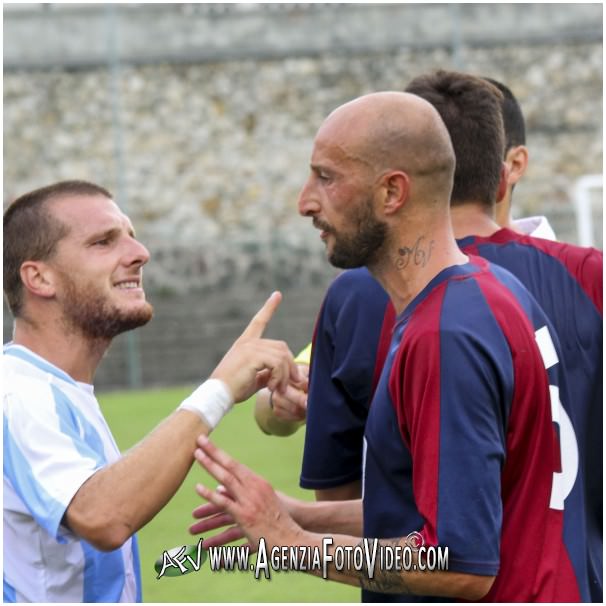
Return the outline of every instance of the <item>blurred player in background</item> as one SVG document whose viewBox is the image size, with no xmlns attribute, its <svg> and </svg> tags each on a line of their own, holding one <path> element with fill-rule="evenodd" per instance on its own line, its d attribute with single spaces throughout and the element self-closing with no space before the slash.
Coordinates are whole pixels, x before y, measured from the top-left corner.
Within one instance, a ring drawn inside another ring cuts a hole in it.
<svg viewBox="0 0 606 606">
<path fill-rule="evenodd" d="M 396 314 L 388 295 L 366 267 L 345 270 L 335 279 L 328 289 L 318 316 L 314 337 L 309 389 L 307 423 L 300 484 L 303 488 L 314 489 L 317 500 L 333 500 L 356 499 L 361 496 L 362 449 L 365 424 L 371 400 L 377 385 L 390 342 Z"/>
<path fill-rule="evenodd" d="M 556 240 L 556 236 L 546 216 L 536 216 L 517 219 L 512 219 L 512 201 L 513 189 L 526 172 L 529 158 L 529 153 L 526 144 L 525 121 L 519 103 L 509 88 L 502 83 L 490 78 L 483 78 L 499 89 L 502 94 L 501 107 L 506 140 L 504 160 L 508 168 L 507 179 L 507 186 L 504 196 L 498 202 L 496 208 L 496 221 L 499 225 L 520 233 L 551 240 Z"/>
<path fill-rule="evenodd" d="M 434 105 L 448 128 L 457 160 L 451 207 L 452 222 L 459 246 L 466 254 L 476 254 L 512 272 L 532 293 L 552 323 L 562 346 L 561 360 L 565 371 L 571 399 L 566 411 L 571 420 L 561 419 L 558 424 L 563 452 L 563 475 L 572 474 L 576 464 L 582 472 L 585 506 L 588 510 L 584 532 L 589 544 L 587 555 L 593 601 L 602 599 L 603 434 L 602 323 L 603 290 L 603 254 L 596 249 L 549 241 L 520 234 L 508 229 L 500 229 L 495 220 L 495 200 L 502 197 L 495 192 L 506 187 L 507 180 L 498 176 L 502 165 L 495 148 L 495 137 L 500 126 L 494 119 L 499 104 L 498 93 L 479 78 L 455 72 L 440 71 L 412 80 L 406 90 L 422 97 Z M 578 444 L 579 462 L 575 464 L 573 442 Z M 573 537 L 568 534 L 567 545 L 575 543 Z"/>
<path fill-rule="evenodd" d="M 290 380 L 300 380 L 286 344 L 259 338 L 281 298 L 274 293 L 206 381 L 147 437 L 122 458 L 97 402 L 92 383 L 98 365 L 116 335 L 147 323 L 153 314 L 142 287 L 142 269 L 149 259 L 148 250 L 135 238 L 132 225 L 105 189 L 87 182 L 68 180 L 25 194 L 11 204 L 4 214 L 4 292 L 15 319 L 13 341 L 5 346 L 3 362 L 4 396 L 3 468 L 4 472 L 4 602 L 127 602 L 142 601 L 136 531 L 153 518 L 175 493 L 192 465 L 196 436 L 209 433 L 236 401 L 243 401 L 265 383 L 281 392 Z"/>
<path fill-rule="evenodd" d="M 197 513 L 205 518 L 196 528 L 202 532 L 234 520 L 254 546 L 262 535 L 269 545 L 321 545 L 322 533 L 336 533 L 333 546 L 359 546 L 361 536 L 380 538 L 382 546 L 407 545 L 407 534 L 418 531 L 426 544 L 449 546 L 449 572 L 431 572 L 376 569 L 372 579 L 365 570 L 337 570 L 328 562 L 328 578 L 366 588 L 365 600 L 410 600 L 411 595 L 504 601 L 544 601 L 589 599 L 585 549 L 582 474 L 570 485 L 566 512 L 549 505 L 563 496 L 559 485 L 551 486 L 560 465 L 560 448 L 552 417 L 551 387 L 565 392 L 556 339 L 552 340 L 548 321 L 532 297 L 510 273 L 479 258 L 467 258 L 456 246 L 448 213 L 455 161 L 449 136 L 435 109 L 418 97 L 404 93 L 381 93 L 362 97 L 335 110 L 324 122 L 315 139 L 310 176 L 300 195 L 299 208 L 321 231 L 330 262 L 346 268 L 367 265 L 384 287 L 399 315 L 386 363 L 366 422 L 362 505 L 360 501 L 305 503 L 280 500 L 265 482 L 201 437 L 197 459 L 230 493 L 199 487 L 199 493 L 212 503 Z M 567 552 L 565 528 L 574 529 L 580 549 Z M 498 130 L 497 145 L 500 159 L 504 148 L 502 130 Z"/>
<path fill-rule="evenodd" d="M 314 354 L 311 358 L 309 394 L 292 386 L 283 394 L 276 394 L 271 398 L 275 403 L 271 410 L 268 390 L 262 390 L 257 398 L 255 414 L 259 426 L 267 433 L 275 435 L 290 435 L 307 420 L 301 487 L 314 489 L 317 500 L 338 500 L 359 498 L 361 490 L 362 448 L 364 428 L 369 406 L 386 356 L 395 317 L 395 311 L 386 292 L 364 267 L 345 271 L 337 277 L 329 287 L 320 310 L 314 334 Z M 311 344 L 304 351 L 311 355 Z M 307 409 L 308 399 L 315 405 Z"/>
</svg>

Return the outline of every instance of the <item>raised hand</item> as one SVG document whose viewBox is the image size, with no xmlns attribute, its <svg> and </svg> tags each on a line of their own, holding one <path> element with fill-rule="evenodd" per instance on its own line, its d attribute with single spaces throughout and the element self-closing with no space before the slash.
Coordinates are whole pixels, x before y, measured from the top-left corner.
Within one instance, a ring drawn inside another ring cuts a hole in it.
<svg viewBox="0 0 606 606">
<path fill-rule="evenodd" d="M 282 297 L 279 292 L 274 292 L 254 317 L 212 373 L 210 377 L 222 380 L 228 387 L 236 403 L 245 400 L 261 388 L 266 386 L 271 390 L 282 394 L 286 391 L 289 381 L 296 383 L 304 381 L 289 349 L 285 342 L 261 338 Z"/>
<path fill-rule="evenodd" d="M 243 537 L 247 538 L 252 548 L 256 549 L 262 536 L 270 543 L 276 544 L 290 537 L 296 545 L 296 537 L 300 535 L 302 530 L 291 517 L 286 507 L 268 482 L 212 444 L 205 435 L 198 437 L 198 448 L 195 452 L 195 457 L 211 476 L 223 485 L 215 491 L 199 483 L 196 487 L 198 494 L 207 500 L 209 504 L 196 509 L 194 515 L 205 519 L 191 526 L 198 532 L 212 530 L 232 524 L 236 524 L 211 539 L 205 540 L 205 545 L 220 544 Z"/>
<path fill-rule="evenodd" d="M 200 506 L 193 510 L 192 516 L 200 521 L 191 525 L 189 529 L 190 533 L 195 535 L 209 532 L 221 528 L 227 527 L 225 530 L 211 537 L 204 539 L 204 547 L 218 546 L 226 544 L 244 537 L 244 533 L 240 527 L 234 523 L 233 517 L 211 503 Z M 225 492 L 224 488 L 220 486 L 216 490 Z"/>
</svg>

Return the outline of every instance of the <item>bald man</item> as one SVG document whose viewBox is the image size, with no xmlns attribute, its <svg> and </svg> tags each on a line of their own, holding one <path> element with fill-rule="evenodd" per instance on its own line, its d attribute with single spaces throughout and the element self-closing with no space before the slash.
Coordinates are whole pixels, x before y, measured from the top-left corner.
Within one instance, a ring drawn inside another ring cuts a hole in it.
<svg viewBox="0 0 606 606">
<path fill-rule="evenodd" d="M 338 108 L 324 121 L 315 138 L 310 176 L 300 194 L 299 209 L 320 230 L 330 263 L 346 269 L 365 265 L 388 293 L 398 315 L 388 356 L 369 412 L 364 441 L 363 500 L 305 503 L 277 496 L 265 481 L 201 437 L 195 458 L 226 488 L 214 491 L 199 485 L 196 490 L 211 503 L 198 513 L 203 519 L 196 528 L 204 532 L 234 521 L 239 526 L 222 532 L 213 543 L 244 534 L 252 545 L 264 549 L 303 547 L 309 572 L 363 588 L 365 601 L 408 601 L 425 597 L 515 601 L 568 601 L 574 593 L 562 582 L 571 566 L 562 548 L 562 521 L 549 513 L 549 492 L 559 461 L 551 415 L 550 384 L 558 388 L 559 366 L 551 357 L 549 378 L 541 354 L 558 351 L 551 339 L 548 321 L 526 290 L 507 272 L 479 258 L 464 256 L 454 239 L 448 210 L 456 160 L 447 130 L 433 106 L 412 94 L 387 92 L 364 96 Z M 557 554 L 540 566 L 527 567 L 539 548 Z M 339 557 L 350 549 L 352 564 L 339 567 Z M 395 568 L 385 566 L 390 555 L 396 558 Z M 433 556 L 434 570 L 426 568 Z M 530 514 L 533 525 L 524 524 Z"/>
</svg>

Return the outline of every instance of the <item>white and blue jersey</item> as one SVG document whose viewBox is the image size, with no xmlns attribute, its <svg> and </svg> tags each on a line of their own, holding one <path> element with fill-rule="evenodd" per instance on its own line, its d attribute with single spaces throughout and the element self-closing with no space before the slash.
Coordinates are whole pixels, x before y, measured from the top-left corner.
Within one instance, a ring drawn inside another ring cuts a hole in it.
<svg viewBox="0 0 606 606">
<path fill-rule="evenodd" d="M 137 542 L 134 536 L 119 549 L 109 552 L 101 552 L 73 533 L 62 524 L 67 507 L 83 483 L 98 470 L 120 458 L 120 453 L 95 398 L 92 385 L 77 382 L 64 372 L 23 346 L 9 344 L 4 348 L 3 365 L 4 395 L 3 467 L 4 471 L 4 562 L 3 597 L 5 602 L 127 602 L 142 601 Z"/>
</svg>

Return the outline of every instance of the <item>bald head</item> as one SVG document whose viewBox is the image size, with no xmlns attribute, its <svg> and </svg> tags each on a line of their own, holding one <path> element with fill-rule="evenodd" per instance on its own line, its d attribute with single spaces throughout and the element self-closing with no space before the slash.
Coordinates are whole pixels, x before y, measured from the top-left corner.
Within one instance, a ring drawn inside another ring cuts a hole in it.
<svg viewBox="0 0 606 606">
<path fill-rule="evenodd" d="M 374 171 L 400 170 L 407 173 L 414 181 L 416 191 L 426 193 L 429 186 L 434 192 L 443 191 L 449 197 L 455 163 L 455 158 L 448 132 L 438 113 L 431 104 L 415 95 L 399 92 L 381 92 L 362 96 L 337 108 L 326 119 L 317 134 L 316 144 L 325 142 L 338 147 L 348 159 L 365 164 Z"/>
</svg>

